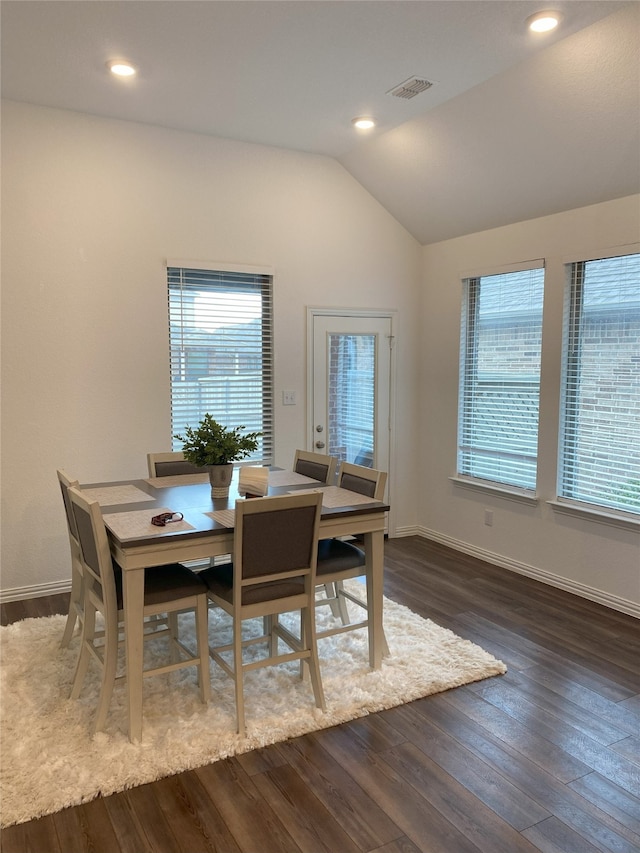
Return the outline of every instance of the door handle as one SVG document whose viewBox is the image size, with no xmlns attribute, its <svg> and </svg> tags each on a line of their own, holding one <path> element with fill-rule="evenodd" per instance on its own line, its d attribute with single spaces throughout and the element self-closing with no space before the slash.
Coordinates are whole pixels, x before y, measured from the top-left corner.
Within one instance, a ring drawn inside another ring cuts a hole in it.
<svg viewBox="0 0 640 853">
<path fill-rule="evenodd" d="M 322 449 L 325 447 L 325 443 L 321 441 L 316 441 L 315 443 L 315 447 L 318 449 Z"/>
</svg>

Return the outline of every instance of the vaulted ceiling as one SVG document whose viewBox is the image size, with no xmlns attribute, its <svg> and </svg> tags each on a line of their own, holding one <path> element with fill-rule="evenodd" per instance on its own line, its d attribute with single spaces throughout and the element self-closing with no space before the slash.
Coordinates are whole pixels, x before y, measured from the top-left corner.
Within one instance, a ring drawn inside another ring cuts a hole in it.
<svg viewBox="0 0 640 853">
<path fill-rule="evenodd" d="M 564 15 L 556 33 L 534 36 L 525 28 L 526 17 L 549 6 L 534 0 L 205 0 L 30 0 L 2 0 L 2 93 L 4 98 L 335 157 L 422 244 L 640 192 L 640 2 L 564 0 L 549 4 Z M 140 71 L 132 81 L 116 80 L 107 73 L 105 63 L 114 58 L 128 58 Z M 412 77 L 434 84 L 413 98 L 399 98 L 389 92 Z M 358 115 L 374 115 L 378 126 L 367 133 L 355 130 L 350 120 Z"/>
</svg>

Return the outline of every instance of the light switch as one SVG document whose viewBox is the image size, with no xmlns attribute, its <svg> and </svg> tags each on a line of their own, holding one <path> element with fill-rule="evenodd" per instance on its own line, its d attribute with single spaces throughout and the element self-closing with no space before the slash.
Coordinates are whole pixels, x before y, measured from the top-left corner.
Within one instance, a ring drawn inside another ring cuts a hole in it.
<svg viewBox="0 0 640 853">
<path fill-rule="evenodd" d="M 281 393 L 283 393 L 283 405 L 295 405 L 297 402 L 297 392 L 294 390 L 285 390 Z"/>
</svg>

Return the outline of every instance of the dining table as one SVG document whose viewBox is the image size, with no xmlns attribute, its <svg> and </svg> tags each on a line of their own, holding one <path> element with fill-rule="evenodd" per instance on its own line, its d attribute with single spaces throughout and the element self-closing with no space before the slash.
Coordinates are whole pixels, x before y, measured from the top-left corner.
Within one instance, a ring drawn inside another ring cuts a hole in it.
<svg viewBox="0 0 640 853">
<path fill-rule="evenodd" d="M 122 570 L 128 722 L 130 741 L 139 742 L 142 736 L 143 636 L 144 575 L 154 567 L 169 563 L 211 560 L 217 556 L 234 554 L 234 507 L 237 499 L 261 500 L 261 498 L 241 498 L 238 491 L 239 468 L 235 468 L 228 498 L 212 498 L 208 473 L 179 475 L 86 484 L 81 485 L 83 493 L 100 504 L 107 531 L 112 556 Z M 389 504 L 331 485 L 326 485 L 296 472 L 269 467 L 267 495 L 280 495 L 300 490 L 322 491 L 323 497 L 319 535 L 321 539 L 358 535 L 364 549 L 368 615 L 369 663 L 373 670 L 381 667 L 384 647 L 383 620 L 383 592 L 385 515 L 389 508 Z M 150 519 L 163 512 L 181 514 L 183 519 L 155 527 Z"/>
</svg>

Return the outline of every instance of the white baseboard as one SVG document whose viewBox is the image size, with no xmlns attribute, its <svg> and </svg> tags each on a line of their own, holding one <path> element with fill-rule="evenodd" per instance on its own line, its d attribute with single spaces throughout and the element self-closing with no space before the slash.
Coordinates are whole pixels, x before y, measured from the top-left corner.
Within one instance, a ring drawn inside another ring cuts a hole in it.
<svg viewBox="0 0 640 853">
<path fill-rule="evenodd" d="M 397 528 L 394 533 L 394 539 L 417 535 L 478 558 L 497 566 L 516 572 L 598 603 L 640 619 L 640 605 L 632 601 L 611 595 L 599 589 L 575 582 L 554 574 L 486 550 L 420 526 Z M 15 588 L 0 591 L 0 603 L 32 598 L 61 593 L 70 592 L 70 580 L 51 583 Z"/>
<path fill-rule="evenodd" d="M 556 587 L 623 613 L 640 619 L 640 604 L 633 601 L 609 594 L 602 590 L 588 586 L 486 550 L 426 528 L 420 527 L 413 533 L 403 533 L 399 535 L 418 535 L 511 571 L 527 576 L 546 584 Z"/>
<path fill-rule="evenodd" d="M 419 536 L 423 535 L 420 527 L 416 526 L 410 527 L 399 527 L 394 530 L 393 538 L 401 538 L 411 536 Z"/>
<path fill-rule="evenodd" d="M 71 588 L 71 580 L 13 588 L 0 591 L 0 603 L 34 598 L 61 593 L 68 593 Z"/>
</svg>

